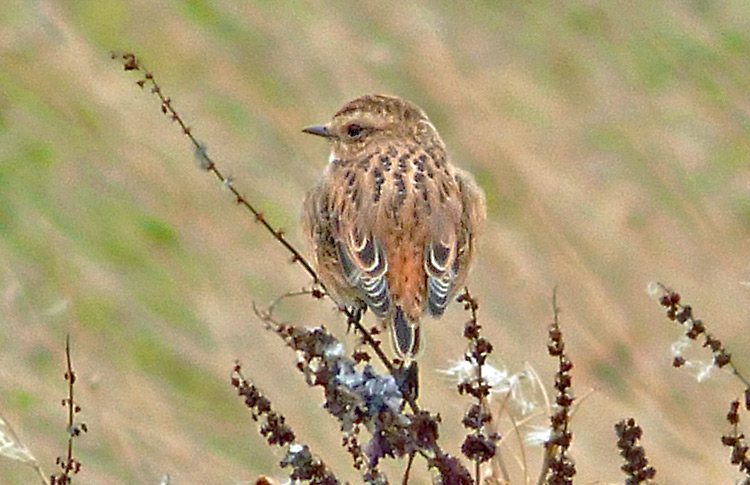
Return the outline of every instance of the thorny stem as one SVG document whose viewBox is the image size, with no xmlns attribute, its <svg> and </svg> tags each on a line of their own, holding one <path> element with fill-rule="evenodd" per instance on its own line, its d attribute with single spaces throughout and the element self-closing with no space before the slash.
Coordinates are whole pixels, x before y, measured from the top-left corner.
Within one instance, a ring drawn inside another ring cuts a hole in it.
<svg viewBox="0 0 750 485">
<path fill-rule="evenodd" d="M 325 286 L 319 279 L 317 274 L 310 264 L 294 246 L 286 240 L 283 231 L 275 228 L 267 221 L 262 212 L 256 209 L 233 185 L 230 179 L 224 176 L 206 150 L 205 146 L 200 143 L 193 134 L 191 129 L 173 108 L 171 98 L 165 96 L 160 87 L 156 82 L 152 73 L 144 67 L 134 54 L 128 53 L 120 55 L 113 51 L 112 58 L 122 57 L 125 71 L 135 70 L 143 72 L 144 79 L 138 81 L 139 86 L 143 88 L 145 82 L 150 84 L 152 93 L 157 95 L 161 102 L 162 112 L 170 117 L 173 121 L 177 122 L 196 150 L 196 155 L 206 164 L 201 167 L 214 174 L 221 183 L 227 187 L 234 196 L 237 203 L 243 206 L 252 213 L 256 221 L 262 224 L 267 231 L 293 255 L 293 262 L 299 263 L 308 273 L 318 285 L 325 290 Z"/>
<path fill-rule="evenodd" d="M 51 477 L 50 481 L 52 485 L 69 485 L 72 481 L 71 474 L 78 474 L 81 468 L 81 463 L 73 457 L 73 440 L 82 432 L 86 432 L 87 428 L 86 424 L 75 425 L 74 417 L 80 411 L 80 407 L 76 403 L 74 396 L 74 387 L 76 380 L 76 376 L 72 366 L 72 362 L 70 350 L 70 336 L 66 336 L 66 367 L 65 380 L 68 381 L 68 394 L 66 398 L 62 400 L 62 405 L 67 407 L 68 415 L 67 429 L 68 435 L 67 454 L 67 458 L 58 457 L 56 463 L 60 466 L 62 471 L 59 475 L 55 475 Z"/>
<path fill-rule="evenodd" d="M 207 153 L 204 145 L 200 143 L 172 105 L 171 98 L 165 96 L 161 88 L 157 83 L 152 73 L 144 67 L 134 54 L 111 52 L 111 58 L 123 60 L 123 66 L 126 71 L 138 71 L 143 73 L 144 78 L 136 82 L 142 89 L 147 82 L 151 87 L 151 92 L 157 95 L 161 102 L 161 110 L 179 125 L 194 147 L 202 168 L 213 173 L 220 182 L 231 191 L 236 202 L 251 212 L 254 218 L 258 222 L 281 244 L 292 254 L 292 262 L 300 264 L 313 280 L 313 284 L 321 288 L 325 294 L 336 303 L 340 311 L 346 315 L 348 325 L 353 326 L 362 336 L 365 342 L 374 350 L 378 357 L 392 375 L 394 371 L 394 366 L 367 330 L 361 323 L 361 316 L 354 310 L 346 307 L 337 302 L 328 291 L 312 266 L 304 257 L 286 238 L 283 231 L 272 226 L 261 212 L 253 205 L 235 188 L 230 179 L 223 175 L 212 158 Z M 415 403 L 409 402 L 414 412 L 419 411 Z"/>
<path fill-rule="evenodd" d="M 72 462 L 73 458 L 73 446 L 74 410 L 74 389 L 75 375 L 73 371 L 70 353 L 70 338 L 69 334 L 66 338 L 66 358 L 69 390 L 68 397 L 68 430 L 70 435 L 69 437 L 67 451 L 67 461 L 69 467 Z"/>
</svg>

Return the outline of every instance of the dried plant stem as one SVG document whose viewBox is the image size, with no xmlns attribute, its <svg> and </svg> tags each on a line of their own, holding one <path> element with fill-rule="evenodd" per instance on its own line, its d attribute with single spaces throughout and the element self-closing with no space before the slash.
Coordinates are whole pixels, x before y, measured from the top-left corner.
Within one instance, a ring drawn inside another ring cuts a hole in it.
<svg viewBox="0 0 750 485">
<path fill-rule="evenodd" d="M 558 360 L 558 369 L 555 379 L 555 388 L 557 392 L 555 402 L 557 409 L 550 417 L 551 427 L 551 434 L 549 439 L 545 444 L 545 457 L 538 484 L 547 483 L 551 485 L 570 485 L 576 473 L 575 466 L 568 453 L 573 436 L 570 430 L 571 407 L 575 399 L 570 392 L 572 379 L 570 373 L 574 366 L 565 353 L 565 345 L 559 321 L 560 310 L 557 304 L 557 292 L 555 287 L 552 300 L 554 319 L 549 328 L 548 354 Z"/>
<path fill-rule="evenodd" d="M 487 359 L 493 350 L 493 345 L 481 335 L 481 326 L 477 318 L 478 302 L 471 295 L 467 287 L 463 293 L 458 297 L 457 301 L 463 304 L 466 311 L 470 312 L 471 318 L 464 325 L 464 338 L 469 342 L 469 348 L 464 357 L 471 365 L 474 375 L 459 383 L 458 390 L 460 394 L 467 394 L 473 397 L 476 401 L 465 414 L 462 423 L 468 432 L 462 445 L 461 450 L 466 457 L 474 462 L 474 483 L 481 483 L 481 464 L 491 460 L 497 457 L 498 449 L 497 443 L 502 439 L 493 423 L 494 419 L 488 404 L 488 398 L 493 386 L 488 382 L 483 373 L 483 368 L 487 363 Z"/>
<path fill-rule="evenodd" d="M 66 372 L 64 377 L 68 384 L 68 397 L 62 400 L 62 405 L 66 407 L 68 413 L 67 424 L 68 440 L 66 458 L 58 457 L 56 461 L 57 465 L 61 467 L 61 474 L 52 476 L 50 480 L 50 485 L 68 485 L 73 482 L 71 476 L 79 473 L 81 466 L 81 462 L 76 459 L 73 454 L 73 440 L 83 432 L 87 432 L 88 429 L 86 424 L 82 423 L 78 425 L 75 422 L 75 415 L 79 413 L 81 409 L 74 398 L 74 392 L 76 379 L 76 375 L 73 369 L 70 348 L 70 336 L 68 335 L 66 339 Z"/>
<path fill-rule="evenodd" d="M 682 325 L 686 328 L 686 336 L 692 340 L 696 340 L 703 335 L 703 346 L 709 348 L 714 355 L 714 366 L 720 368 L 729 367 L 733 375 L 743 383 L 746 393 L 750 393 L 750 381 L 737 368 L 731 358 L 731 354 L 717 337 L 709 332 L 702 320 L 696 319 L 693 314 L 692 307 L 681 302 L 681 295 L 661 283 L 656 283 L 657 287 L 662 293 L 659 299 L 660 304 L 667 309 L 667 318 Z M 674 366 L 679 367 L 685 362 L 675 357 Z"/>
<path fill-rule="evenodd" d="M 9 420 L 3 415 L 0 409 L 0 422 L 4 423 L 6 429 L 12 440 L 20 446 L 27 450 L 25 446 L 19 438 Z M 46 474 L 34 456 L 28 453 L 29 459 L 27 462 L 33 467 L 44 485 L 49 485 L 49 480 Z"/>
<path fill-rule="evenodd" d="M 193 145 L 202 168 L 214 174 L 219 181 L 227 187 L 234 196 L 237 203 L 243 206 L 252 213 L 256 221 L 262 224 L 267 231 L 293 255 L 293 261 L 298 263 L 304 268 L 317 284 L 324 288 L 315 271 L 309 263 L 295 247 L 287 241 L 282 230 L 276 229 L 267 221 L 262 212 L 257 209 L 232 185 L 231 180 L 222 173 L 208 154 L 204 145 L 200 143 L 193 134 L 191 129 L 172 106 L 171 98 L 165 96 L 160 86 L 156 82 L 152 73 L 144 67 L 139 59 L 132 53 L 121 54 L 113 52 L 112 59 L 121 58 L 125 71 L 141 71 L 145 77 L 137 82 L 142 89 L 148 83 L 151 87 L 151 92 L 157 95 L 161 102 L 161 111 L 178 124 Z"/>
<path fill-rule="evenodd" d="M 161 112 L 179 125 L 183 134 L 187 136 L 194 148 L 200 167 L 211 173 L 233 194 L 236 203 L 242 206 L 252 214 L 254 220 L 262 225 L 266 231 L 292 255 L 292 262 L 297 263 L 312 277 L 314 285 L 323 290 L 312 290 L 312 295 L 317 298 L 328 296 L 346 316 L 348 325 L 355 328 L 367 345 L 371 347 L 385 367 L 394 375 L 395 368 L 393 364 L 380 347 L 380 343 L 374 339 L 370 333 L 361 323 L 361 312 L 341 305 L 326 289 L 313 267 L 297 249 L 286 238 L 283 230 L 277 228 L 270 224 L 262 212 L 245 197 L 221 171 L 213 159 L 208 155 L 205 145 L 198 141 L 190 128 L 173 106 L 171 98 L 165 95 L 161 87 L 156 81 L 154 76 L 133 53 L 123 53 L 111 52 L 112 59 L 118 59 L 122 62 L 124 70 L 140 72 L 144 77 L 136 82 L 142 88 L 149 86 L 152 93 L 158 97 L 161 103 Z M 420 410 L 412 399 L 409 403 L 414 412 Z"/>
<path fill-rule="evenodd" d="M 66 357 L 68 384 L 68 400 L 67 404 L 68 416 L 68 423 L 69 436 L 67 448 L 67 462 L 70 464 L 73 460 L 73 438 L 74 434 L 72 431 L 74 428 L 74 389 L 75 375 L 73 371 L 70 353 L 70 338 L 68 334 L 66 341 Z"/>
</svg>

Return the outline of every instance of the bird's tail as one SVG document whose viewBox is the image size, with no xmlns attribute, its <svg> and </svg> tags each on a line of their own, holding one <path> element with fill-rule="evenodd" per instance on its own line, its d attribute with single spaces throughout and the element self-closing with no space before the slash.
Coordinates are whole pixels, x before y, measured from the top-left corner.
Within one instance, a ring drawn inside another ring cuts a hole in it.
<svg viewBox="0 0 750 485">
<path fill-rule="evenodd" d="M 407 362 L 416 358 L 422 349 L 420 326 L 419 320 L 410 320 L 400 306 L 396 306 L 391 327 L 391 340 L 395 351 L 398 356 Z"/>
</svg>

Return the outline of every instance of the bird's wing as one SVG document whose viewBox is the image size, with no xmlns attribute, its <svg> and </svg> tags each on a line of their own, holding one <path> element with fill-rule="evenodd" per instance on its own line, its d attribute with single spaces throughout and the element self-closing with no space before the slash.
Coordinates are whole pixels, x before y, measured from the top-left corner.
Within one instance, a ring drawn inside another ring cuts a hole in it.
<svg viewBox="0 0 750 485">
<path fill-rule="evenodd" d="M 427 277 L 427 287 L 428 307 L 430 314 L 437 317 L 443 314 L 453 290 L 458 267 L 457 248 L 455 235 L 454 231 L 448 231 L 444 239 L 434 240 L 426 244 L 424 265 Z"/>
<path fill-rule="evenodd" d="M 353 227 L 338 241 L 339 255 L 347 281 L 353 286 L 357 288 L 363 300 L 378 317 L 384 317 L 390 308 L 391 300 L 386 274 L 388 268 L 386 256 L 382 246 L 376 238 Z"/>
<path fill-rule="evenodd" d="M 424 264 L 427 277 L 428 301 L 428 308 L 431 314 L 436 317 L 442 315 L 453 294 L 465 281 L 475 249 L 476 241 L 483 228 L 485 217 L 485 196 L 471 175 L 459 169 L 455 169 L 455 178 L 458 188 L 458 195 L 461 205 L 461 215 L 457 222 L 439 224 L 440 230 L 426 243 Z"/>
</svg>

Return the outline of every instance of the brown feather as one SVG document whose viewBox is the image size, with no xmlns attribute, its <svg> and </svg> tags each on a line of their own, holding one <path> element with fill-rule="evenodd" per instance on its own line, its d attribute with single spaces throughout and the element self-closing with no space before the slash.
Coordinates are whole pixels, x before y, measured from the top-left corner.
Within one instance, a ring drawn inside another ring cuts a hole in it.
<svg viewBox="0 0 750 485">
<path fill-rule="evenodd" d="M 317 186 L 308 194 L 303 207 L 303 223 L 321 279 L 342 304 L 360 305 L 364 302 L 393 327 L 395 317 L 403 330 L 405 325 L 412 327 L 414 342 L 408 349 L 397 349 L 406 359 L 419 348 L 419 322 L 427 307 L 433 316 L 440 316 L 451 298 L 465 281 L 485 217 L 484 196 L 471 175 L 452 166 L 449 161 L 442 140 L 421 109 L 401 98 L 373 95 L 353 100 L 338 112 L 324 130 L 315 130 L 310 133 L 328 135 L 332 145 L 331 160 Z"/>
</svg>

